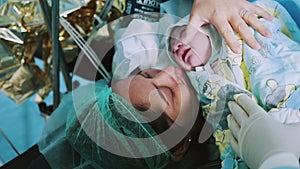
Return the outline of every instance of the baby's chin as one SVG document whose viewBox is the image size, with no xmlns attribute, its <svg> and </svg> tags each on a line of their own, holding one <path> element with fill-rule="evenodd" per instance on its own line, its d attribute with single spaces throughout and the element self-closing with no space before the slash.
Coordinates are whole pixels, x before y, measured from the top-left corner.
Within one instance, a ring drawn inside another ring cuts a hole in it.
<svg viewBox="0 0 300 169">
<path fill-rule="evenodd" d="M 203 66 L 202 64 L 197 65 L 199 64 L 190 64 L 186 63 L 182 64 L 182 63 L 178 65 L 185 70 L 190 71 L 195 71 L 196 69 L 196 67 Z"/>
<path fill-rule="evenodd" d="M 183 69 L 189 71 L 195 71 L 195 68 L 201 66 L 203 66 L 204 65 L 202 61 L 200 60 L 196 60 L 190 59 L 192 60 L 184 61 L 177 61 L 177 65 Z"/>
<path fill-rule="evenodd" d="M 194 54 L 194 55 L 189 56 L 188 60 L 186 60 L 185 64 L 190 65 L 188 66 L 194 68 L 196 67 L 203 66 L 205 61 L 207 61 L 200 58 L 198 57 L 200 56 L 198 56 Z"/>
<path fill-rule="evenodd" d="M 194 66 L 190 64 L 185 63 L 181 64 L 183 63 L 179 64 L 180 67 L 185 70 L 190 71 L 194 71 L 195 69 L 195 67 Z"/>
</svg>

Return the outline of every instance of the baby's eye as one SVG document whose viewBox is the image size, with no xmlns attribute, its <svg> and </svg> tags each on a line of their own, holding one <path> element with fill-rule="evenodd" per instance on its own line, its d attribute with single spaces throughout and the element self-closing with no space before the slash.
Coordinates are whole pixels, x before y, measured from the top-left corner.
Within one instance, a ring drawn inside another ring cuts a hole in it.
<svg viewBox="0 0 300 169">
<path fill-rule="evenodd" d="M 186 28 L 183 28 L 181 32 L 180 33 L 180 37 L 179 35 L 180 39 L 180 40 L 184 40 L 183 39 L 186 35 Z"/>
</svg>

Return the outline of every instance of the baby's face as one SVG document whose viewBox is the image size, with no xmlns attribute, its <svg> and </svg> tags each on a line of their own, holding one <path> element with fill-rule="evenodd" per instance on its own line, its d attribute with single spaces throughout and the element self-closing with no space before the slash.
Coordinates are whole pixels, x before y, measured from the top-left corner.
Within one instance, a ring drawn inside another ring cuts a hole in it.
<svg viewBox="0 0 300 169">
<path fill-rule="evenodd" d="M 184 44 L 181 40 L 185 37 L 186 29 L 186 25 L 182 26 L 178 26 L 174 28 L 171 34 L 170 45 L 172 56 L 174 60 L 178 65 L 187 70 L 193 70 L 198 66 L 202 66 L 207 63 L 208 60 L 211 55 L 211 48 L 210 41 L 207 35 L 206 35 L 198 30 L 194 37 L 188 44 Z"/>
</svg>

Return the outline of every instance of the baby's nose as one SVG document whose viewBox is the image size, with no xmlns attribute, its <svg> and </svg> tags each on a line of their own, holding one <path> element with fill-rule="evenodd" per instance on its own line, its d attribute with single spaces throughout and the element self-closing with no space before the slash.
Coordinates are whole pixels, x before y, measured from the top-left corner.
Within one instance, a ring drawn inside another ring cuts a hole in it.
<svg viewBox="0 0 300 169">
<path fill-rule="evenodd" d="M 182 46 L 178 49 L 177 54 L 177 55 L 183 59 L 184 59 L 184 58 L 186 54 L 188 50 L 189 52 L 190 46 L 188 45 L 182 44 L 184 45 L 180 45 Z"/>
<path fill-rule="evenodd" d="M 183 43 L 180 42 L 176 43 L 176 44 L 173 48 L 173 53 L 178 54 L 179 51 L 182 45 L 182 44 Z"/>
</svg>

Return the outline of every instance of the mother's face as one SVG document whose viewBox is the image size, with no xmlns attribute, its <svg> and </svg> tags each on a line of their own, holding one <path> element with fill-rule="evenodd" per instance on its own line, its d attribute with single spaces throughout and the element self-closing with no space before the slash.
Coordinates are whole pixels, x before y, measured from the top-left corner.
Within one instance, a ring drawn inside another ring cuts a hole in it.
<svg viewBox="0 0 300 169">
<path fill-rule="evenodd" d="M 120 94 L 122 96 L 130 103 L 139 110 L 146 111 L 146 113 L 154 113 L 159 114 L 163 112 L 171 118 L 174 122 L 179 115 L 185 118 L 180 118 L 176 123 L 180 125 L 184 125 L 188 123 L 195 122 L 190 118 L 195 117 L 196 112 L 198 114 L 199 103 L 197 99 L 197 95 L 195 91 L 185 73 L 182 69 L 169 66 L 162 70 L 150 69 L 142 71 L 136 75 L 130 76 L 129 78 L 117 81 L 113 81 L 112 86 L 113 92 Z"/>
</svg>

